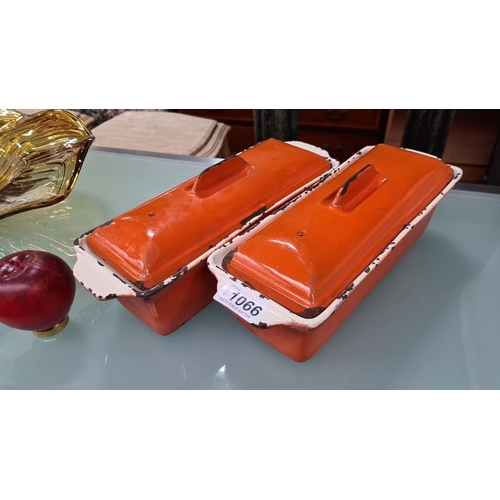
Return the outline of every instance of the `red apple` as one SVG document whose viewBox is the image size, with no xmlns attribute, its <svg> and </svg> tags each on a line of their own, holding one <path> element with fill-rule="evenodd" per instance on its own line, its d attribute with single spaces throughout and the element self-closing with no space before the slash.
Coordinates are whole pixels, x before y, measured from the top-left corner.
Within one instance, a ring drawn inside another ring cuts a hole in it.
<svg viewBox="0 0 500 500">
<path fill-rule="evenodd" d="M 0 259 L 0 322 L 17 329 L 39 332 L 50 331 L 57 325 L 64 325 L 75 296 L 76 285 L 72 270 L 64 260 L 49 252 L 26 250 L 12 254 Z"/>
</svg>

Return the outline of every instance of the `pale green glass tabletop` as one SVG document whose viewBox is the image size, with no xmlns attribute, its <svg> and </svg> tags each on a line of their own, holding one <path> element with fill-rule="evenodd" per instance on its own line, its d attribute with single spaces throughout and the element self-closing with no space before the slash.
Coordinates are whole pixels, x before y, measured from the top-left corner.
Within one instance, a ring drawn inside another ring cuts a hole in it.
<svg viewBox="0 0 500 500">
<path fill-rule="evenodd" d="M 0 388 L 5 389 L 500 389 L 500 195 L 453 190 L 437 208 L 426 232 L 352 314 L 315 357 L 304 363 L 297 363 L 287 358 L 247 331 L 218 303 L 213 303 L 171 335 L 162 337 L 149 330 L 115 300 L 100 303 L 78 284 L 69 326 L 60 334 L 49 340 L 39 339 L 31 333 L 0 326 Z M 197 174 L 216 160 L 168 156 L 160 157 L 104 151 L 91 148 L 73 192 L 61 204 L 16 215 L 0 221 L 0 256 L 22 249 L 43 249 L 60 255 L 73 267 L 75 260 L 73 240 L 90 229 Z"/>
</svg>

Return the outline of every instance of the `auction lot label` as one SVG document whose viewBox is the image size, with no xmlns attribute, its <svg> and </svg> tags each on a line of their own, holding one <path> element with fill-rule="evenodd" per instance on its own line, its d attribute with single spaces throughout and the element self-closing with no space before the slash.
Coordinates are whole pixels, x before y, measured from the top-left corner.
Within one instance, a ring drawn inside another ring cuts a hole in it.
<svg viewBox="0 0 500 500">
<path fill-rule="evenodd" d="M 261 300 L 256 298 L 244 288 L 233 282 L 225 285 L 215 294 L 214 299 L 218 302 L 232 310 L 236 314 L 250 323 L 254 323 L 268 308 L 267 303 Z"/>
</svg>

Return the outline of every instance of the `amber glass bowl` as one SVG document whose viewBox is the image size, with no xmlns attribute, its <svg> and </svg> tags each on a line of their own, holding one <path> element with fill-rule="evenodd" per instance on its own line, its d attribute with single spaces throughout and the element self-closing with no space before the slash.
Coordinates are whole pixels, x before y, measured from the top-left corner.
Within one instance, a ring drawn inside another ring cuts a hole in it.
<svg viewBox="0 0 500 500">
<path fill-rule="evenodd" d="M 64 200 L 74 187 L 85 157 L 94 137 L 82 120 L 67 111 L 61 110 L 44 110 L 32 115 L 26 115 L 17 111 L 0 109 L 0 219 L 24 211 L 54 204 Z"/>
</svg>

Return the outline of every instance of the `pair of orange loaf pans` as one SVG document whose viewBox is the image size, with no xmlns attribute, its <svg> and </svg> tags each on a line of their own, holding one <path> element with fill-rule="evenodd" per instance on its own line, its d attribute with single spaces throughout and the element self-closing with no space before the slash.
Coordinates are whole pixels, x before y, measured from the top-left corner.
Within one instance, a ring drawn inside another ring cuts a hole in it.
<svg viewBox="0 0 500 500">
<path fill-rule="evenodd" d="M 374 147 L 366 147 L 340 166 L 338 170 L 314 188 L 303 193 L 212 254 L 208 260 L 209 269 L 217 278 L 218 290 L 214 298 L 237 315 L 241 324 L 282 353 L 297 362 L 308 360 L 320 349 L 353 310 L 425 230 L 436 205 L 461 177 L 462 171 L 426 154 L 381 144 Z"/>
<path fill-rule="evenodd" d="M 99 300 L 118 299 L 120 303 L 156 333 L 166 335 L 174 331 L 200 311 L 211 302 L 216 291 L 216 278 L 207 270 L 206 259 L 211 253 L 257 221 L 331 174 L 340 165 L 319 148 L 298 142 L 288 143 L 270 139 L 209 167 L 197 176 L 140 205 L 83 235 L 75 241 L 77 260 L 74 269 L 75 278 Z"/>
</svg>

